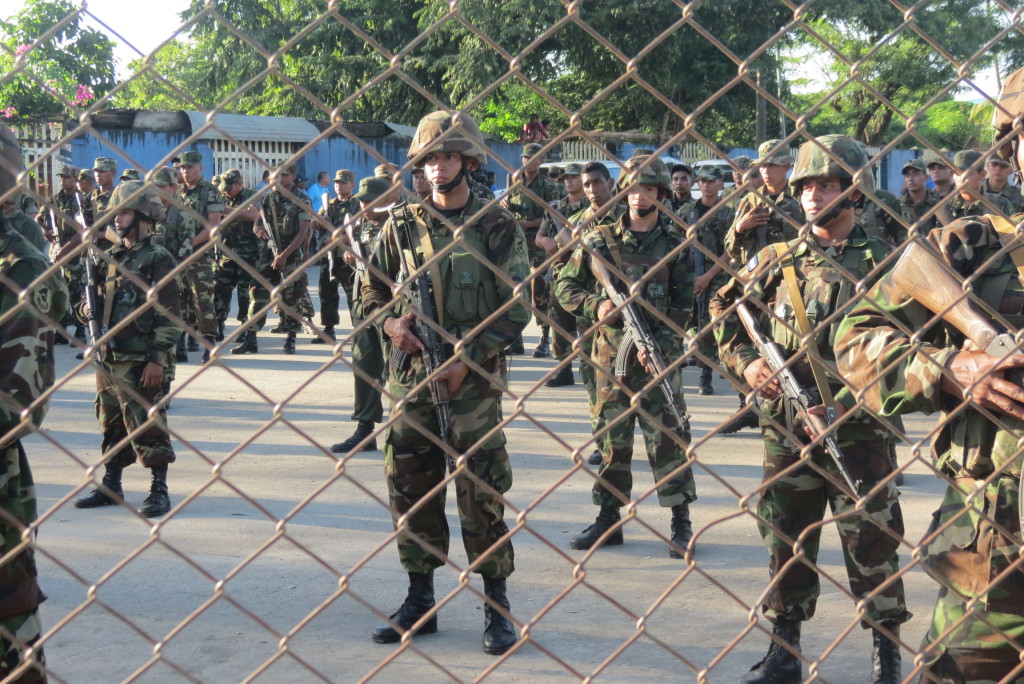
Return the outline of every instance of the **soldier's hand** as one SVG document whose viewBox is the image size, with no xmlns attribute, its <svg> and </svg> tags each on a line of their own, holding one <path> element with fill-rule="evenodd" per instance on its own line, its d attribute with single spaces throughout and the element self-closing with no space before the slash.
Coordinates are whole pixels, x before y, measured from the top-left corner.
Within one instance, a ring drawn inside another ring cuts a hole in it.
<svg viewBox="0 0 1024 684">
<path fill-rule="evenodd" d="M 694 288 L 695 295 L 699 296 L 703 294 L 712 281 L 712 275 L 706 273 L 695 279 Z"/>
<path fill-rule="evenodd" d="M 153 362 L 148 362 L 142 371 L 140 380 L 143 387 L 153 387 L 162 384 L 164 371 L 160 364 Z"/>
<path fill-rule="evenodd" d="M 447 368 L 435 375 L 435 381 L 440 382 L 447 382 L 449 394 L 452 397 L 464 381 L 468 374 L 470 369 L 465 363 L 459 362 L 455 362 Z"/>
<path fill-rule="evenodd" d="M 535 243 L 546 251 L 550 255 L 555 254 L 558 249 L 557 243 L 551 238 L 542 236 L 538 236 L 535 241 Z"/>
<path fill-rule="evenodd" d="M 767 399 L 774 399 L 782 394 L 782 389 L 777 377 L 773 377 L 773 372 L 765 359 L 759 358 L 750 364 L 744 371 L 744 377 L 750 387 L 755 388 L 759 395 Z"/>
<path fill-rule="evenodd" d="M 640 363 L 647 373 L 655 376 L 656 370 L 649 362 L 650 361 L 648 351 L 645 349 L 639 349 L 637 353 L 637 357 Z"/>
<path fill-rule="evenodd" d="M 815 416 L 820 416 L 823 422 L 827 422 L 827 408 L 824 404 L 808 407 L 808 413 Z M 840 404 L 836 403 L 834 407 L 837 422 L 847 411 L 845 407 Z M 804 430 L 808 437 L 812 439 L 816 436 L 810 425 L 804 424 Z"/>
<path fill-rule="evenodd" d="M 602 324 L 609 325 L 613 324 L 618 321 L 620 317 L 618 311 L 615 311 L 615 305 L 613 301 L 609 299 L 606 299 L 601 302 L 598 307 L 598 319 Z"/>
<path fill-rule="evenodd" d="M 745 233 L 753 230 L 768 223 L 770 216 L 770 212 L 766 211 L 762 211 L 760 207 L 754 207 L 744 215 L 737 225 L 736 229 L 738 233 Z"/>
<path fill-rule="evenodd" d="M 287 259 L 283 254 L 279 254 L 278 256 L 274 257 L 271 263 L 271 268 L 276 271 L 282 271 L 286 263 Z"/>
<path fill-rule="evenodd" d="M 401 317 L 395 317 L 389 318 L 384 322 L 383 327 L 384 332 L 388 335 L 394 345 L 406 353 L 415 354 L 425 350 L 425 346 L 413 332 L 411 328 L 414 318 L 413 313 L 409 313 Z"/>
<path fill-rule="evenodd" d="M 344 262 L 350 266 L 355 266 L 356 262 L 356 257 L 352 251 L 346 251 L 343 255 Z"/>
<path fill-rule="evenodd" d="M 44 230 L 43 233 L 44 239 L 52 244 L 56 242 L 56 236 L 54 232 L 50 230 Z"/>
<path fill-rule="evenodd" d="M 953 377 L 943 376 L 940 387 L 943 391 L 963 400 L 965 391 L 969 391 L 975 404 L 990 410 L 1004 413 L 1024 421 L 1024 389 L 1004 378 L 1003 370 L 1014 368 L 1024 369 L 1024 354 L 1015 354 L 1002 358 L 995 357 L 981 350 L 971 350 L 957 353 L 950 360 L 948 368 Z"/>
<path fill-rule="evenodd" d="M 253 225 L 253 233 L 259 238 L 263 240 L 269 240 L 269 233 L 262 226 L 258 225 Z"/>
</svg>

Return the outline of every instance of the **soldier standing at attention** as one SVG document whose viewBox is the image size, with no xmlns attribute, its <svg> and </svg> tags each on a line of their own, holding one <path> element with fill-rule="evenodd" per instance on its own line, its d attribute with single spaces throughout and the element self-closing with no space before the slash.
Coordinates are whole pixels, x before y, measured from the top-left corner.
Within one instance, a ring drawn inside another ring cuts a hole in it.
<svg viewBox="0 0 1024 684">
<path fill-rule="evenodd" d="M 692 188 L 694 176 L 694 172 L 690 166 L 685 164 L 675 164 L 671 170 L 671 182 L 672 194 L 669 204 L 678 216 L 684 216 L 689 207 L 694 201 L 692 195 Z"/>
<path fill-rule="evenodd" d="M 930 230 L 939 225 L 939 220 L 934 211 L 923 221 L 922 217 L 938 204 L 940 197 L 926 187 L 927 173 L 925 163 L 921 158 L 909 160 L 904 166 L 902 172 L 904 179 L 904 191 L 899 199 L 899 205 L 901 216 L 915 235 L 927 235 Z M 901 244 L 907 237 L 910 231 L 904 231 L 902 238 L 895 244 Z"/>
<path fill-rule="evenodd" d="M 529 276 L 526 242 L 513 217 L 499 206 L 487 207 L 468 190 L 466 157 L 477 157 L 482 164 L 487 156 L 477 124 L 468 115 L 435 112 L 421 119 L 408 153 L 414 165 L 422 165 L 433 190 L 431 197 L 388 220 L 362 285 L 362 315 L 379 321 L 389 352 L 405 352 L 405 363 L 390 363 L 389 389 L 395 421 L 385 436 L 384 461 L 391 508 L 402 566 L 409 574 L 409 589 L 404 604 L 372 636 L 377 643 L 395 643 L 415 625 L 420 634 L 436 632 L 433 573 L 448 557 L 449 535 L 444 503 L 446 487 L 433 491 L 445 478 L 447 448 L 459 457 L 453 479 L 470 571 L 483 575 L 485 597 L 483 648 L 487 654 L 503 654 L 518 641 L 509 613 L 506 580 L 514 571 L 514 554 L 504 518 L 504 495 L 512 485 L 512 469 L 500 425 L 505 357 L 502 351 L 518 337 L 529 320 L 529 311 L 514 290 Z M 427 268 L 438 318 L 447 339 L 456 341 L 457 358 L 430 379 L 447 385 L 450 396 L 450 445 L 441 445 L 437 412 L 423 383 L 427 379 L 420 342 L 410 327 L 416 314 L 405 297 L 395 299 L 391 289 L 411 260 L 425 264 L 429 256 L 445 255 L 438 269 Z"/>
<path fill-rule="evenodd" d="M 956 191 L 946 206 L 951 219 L 999 212 L 1008 217 L 1013 214 L 1012 206 L 1003 196 L 987 193 L 982 189 L 986 174 L 985 168 L 979 165 L 983 155 L 973 150 L 961 150 L 954 155 L 953 166 L 956 171 L 955 181 Z"/>
<path fill-rule="evenodd" d="M 546 214 L 537 235 L 536 244 L 545 250 L 549 256 L 554 255 L 565 246 L 567 237 L 571 237 L 571 231 L 568 227 L 568 218 L 578 213 L 590 204 L 584 193 L 581 176 L 582 166 L 578 163 L 573 162 L 565 165 L 562 175 L 562 181 L 567 192 L 567 196 L 552 203 L 552 211 Z M 550 297 L 548 314 L 555 324 L 551 347 L 557 360 L 562 361 L 570 356 L 572 342 L 577 332 L 575 317 L 559 305 L 555 297 Z M 549 387 L 560 387 L 574 384 L 572 366 L 570 362 L 544 384 Z M 551 351 L 543 339 L 540 347 L 534 352 L 534 356 L 539 358 L 548 356 Z M 562 264 L 572 252 L 564 249 Z M 571 339 L 558 332 L 559 328 L 571 334 Z M 563 218 L 557 220 L 554 216 L 555 211 Z M 551 266 L 553 275 L 559 264 Z"/>
<path fill-rule="evenodd" d="M 933 191 L 938 197 L 942 198 L 951 193 L 954 189 L 954 172 L 945 156 L 939 155 L 929 151 L 925 153 L 926 167 L 935 187 Z"/>
<path fill-rule="evenodd" d="M 68 292 L 63 279 L 56 273 L 40 281 L 49 266 L 47 259 L 26 241 L 0 215 L 0 321 L 0 398 L 0 486 L 5 494 L 0 498 L 0 533 L 6 553 L 0 581 L 0 679 L 21 684 L 38 684 L 47 682 L 43 647 L 35 648 L 42 633 L 38 607 L 45 599 L 38 583 L 33 543 L 36 535 L 26 538 L 27 527 L 36 522 L 38 515 L 34 483 L 22 439 L 40 427 L 47 409 L 46 401 L 38 401 L 55 383 L 54 342 L 57 327 L 68 306 Z M 0 127 L 0 198 L 10 197 L 17 190 L 17 179 L 24 169 L 20 146 L 7 127 Z M 16 554 L 10 551 L 22 547 Z"/>
<path fill-rule="evenodd" d="M 222 335 L 230 309 L 232 294 L 237 293 L 238 308 L 237 319 L 244 328 L 250 306 L 249 292 L 254 285 L 253 272 L 259 259 L 259 241 L 252 228 L 259 217 L 259 204 L 250 199 L 256 194 L 253 190 L 245 188 L 240 170 L 231 168 L 220 175 L 218 184 L 223 204 L 224 215 L 235 214 L 226 224 L 218 227 L 219 241 L 222 246 L 215 273 L 215 300 L 218 328 Z M 250 343 L 250 332 L 247 328 L 239 339 L 239 345 L 231 349 L 231 354 L 255 352 L 257 345 L 254 332 Z"/>
<path fill-rule="evenodd" d="M 340 321 L 340 301 L 339 286 L 345 290 L 347 306 L 351 316 L 353 304 L 353 268 L 342 256 L 345 251 L 343 242 L 337 246 L 329 248 L 333 251 L 333 258 L 328 256 L 328 249 L 324 249 L 320 264 L 318 287 L 320 303 L 320 316 L 323 335 L 332 340 L 336 339 L 335 327 Z M 346 216 L 357 214 L 359 204 L 352 196 L 354 185 L 354 173 L 346 169 L 337 170 L 334 180 L 334 189 L 337 196 L 329 201 L 319 212 L 334 228 L 343 226 Z M 325 246 L 332 237 L 319 222 L 316 229 L 325 232 L 324 242 Z M 317 334 L 310 342 L 322 345 L 326 341 Z M 330 266 L 333 261 L 333 272 Z"/>
<path fill-rule="evenodd" d="M 96 186 L 89 196 L 88 208 L 85 217 L 89 226 L 95 231 L 93 238 L 95 248 L 101 251 L 109 249 L 113 244 L 110 238 L 115 236 L 111 230 L 113 223 L 113 216 L 108 214 L 109 205 L 114 186 L 114 182 L 117 171 L 116 162 L 110 157 L 97 157 L 94 162 L 93 172 Z"/>
<path fill-rule="evenodd" d="M 512 213 L 526 238 L 529 252 L 531 267 L 535 270 L 546 259 L 544 250 L 536 244 L 536 239 L 540 226 L 551 203 L 564 196 L 563 190 L 548 178 L 546 174 L 540 172 L 544 157 L 541 153 L 541 144 L 531 143 L 523 147 L 522 155 L 523 167 L 517 172 L 511 189 L 503 199 L 501 204 Z M 550 284 L 540 275 L 536 273 L 531 282 L 531 301 L 534 312 L 547 311 L 550 294 Z M 550 328 L 539 316 L 537 321 L 543 332 L 538 350 L 548 349 Z M 521 337 L 511 342 L 509 354 L 522 354 L 526 352 Z M 544 204 L 539 203 L 530 196 L 527 191 L 543 200 Z"/>
<path fill-rule="evenodd" d="M 1009 182 L 1012 168 L 1008 162 L 997 155 L 991 155 L 985 166 L 987 177 L 983 185 L 983 190 L 988 193 L 1000 195 L 1008 201 L 1014 213 L 1024 211 L 1024 196 L 1018 188 Z"/>
<path fill-rule="evenodd" d="M 414 168 L 411 173 L 412 181 L 412 188 L 418 199 L 425 199 L 431 195 L 432 191 L 429 181 L 427 181 L 425 174 L 422 168 Z"/>
<path fill-rule="evenodd" d="M 854 205 L 862 190 L 872 190 L 871 176 L 863 175 L 856 186 L 852 173 L 864 168 L 868 160 L 861 147 L 847 136 L 828 135 L 801 145 L 790 183 L 811 225 L 811 235 L 764 247 L 744 268 L 744 281 L 734 280 L 712 298 L 711 313 L 722 324 L 716 331 L 722 360 L 766 400 L 761 424 L 765 445 L 764 475 L 757 510 L 760 532 L 769 551 L 771 583 L 761 609 L 773 626 L 772 642 L 764 658 L 742 678 L 743 684 L 785 684 L 803 681 L 799 653 L 801 624 L 814 616 L 820 585 L 815 566 L 825 506 L 831 505 L 841 539 L 852 595 L 865 606 L 864 627 L 873 629 L 873 683 L 900 683 L 900 653 L 893 638 L 899 636 L 899 625 L 912 617 L 907 610 L 897 551 L 905 530 L 889 456 L 888 429 L 865 412 L 859 412 L 837 428 L 837 438 L 845 455 L 844 464 L 860 487 L 855 500 L 835 483 L 843 482 L 837 466 L 820 445 L 805 456 L 790 436 L 803 434 L 803 422 L 793 416 L 775 374 L 728 307 L 746 292 L 761 302 L 748 307 L 762 322 L 762 330 L 791 358 L 808 338 L 817 351 L 791 364 L 796 376 L 821 380 L 805 387 L 814 398 L 839 411 L 852 408 L 856 401 L 832 366 L 835 325 L 827 323 L 849 306 L 859 286 L 892 250 L 888 243 L 870 235 L 854 221 Z M 865 501 L 863 495 L 875 487 L 879 491 Z M 819 357 L 826 361 L 816 368 L 810 365 Z M 798 548 L 806 560 L 794 562 Z M 812 329 L 810 319 L 823 325 Z"/>
<path fill-rule="evenodd" d="M 105 471 L 101 486 L 73 503 L 78 508 L 92 508 L 117 504 L 123 500 L 122 470 L 137 460 L 151 471 L 151 491 L 139 509 L 141 515 L 151 518 L 165 515 L 170 509 L 167 481 L 168 465 L 176 461 L 163 413 L 150 411 L 163 397 L 167 361 L 181 330 L 172 320 L 180 314 L 178 283 L 172 273 L 176 263 L 168 251 L 153 243 L 151 234 L 154 224 L 164 218 L 164 207 L 156 190 L 138 181 L 129 181 L 117 186 L 111 198 L 115 229 L 120 241 L 107 252 L 111 262 L 96 294 L 101 312 L 88 312 L 85 303 L 79 313 L 84 322 L 92 315 L 100 315 L 104 330 L 129 322 L 98 350 L 102 367 L 97 370 L 96 414 L 100 424 Z"/>
<path fill-rule="evenodd" d="M 564 309 L 586 318 L 588 328 L 598 323 L 591 357 L 596 369 L 597 409 L 602 435 L 595 434 L 604 461 L 592 491 L 592 502 L 600 508 L 595 523 L 569 542 L 572 549 L 588 549 L 595 545 L 618 545 L 623 543 L 620 508 L 629 503 L 632 489 L 631 469 L 635 424 L 639 421 L 656 483 L 659 504 L 672 510 L 669 557 L 681 558 L 693 536 L 688 507 L 697 497 L 692 470 L 687 463 L 686 449 L 690 438 L 689 424 L 678 425 L 663 393 L 656 390 L 640 393 L 650 382 L 653 370 L 645 353 L 638 346 L 620 347 L 625 332 L 616 305 L 593 274 L 594 259 L 622 279 L 619 292 L 632 293 L 637 283 L 644 283 L 637 296 L 645 301 L 637 306 L 665 360 L 678 358 L 686 352 L 683 334 L 692 309 L 694 276 L 691 255 L 678 247 L 684 241 L 672 222 L 653 202 L 669 199 L 670 179 L 665 163 L 653 156 L 636 156 L 627 161 L 619 189 L 627 189 L 628 210 L 612 225 L 602 222 L 587 233 L 567 264 L 560 268 L 554 291 Z M 682 368 L 667 371 L 679 413 L 685 417 L 686 409 L 682 396 Z M 618 354 L 629 354 L 624 377 L 614 377 Z M 637 412 L 634 402 L 653 420 Z"/>
<path fill-rule="evenodd" d="M 57 193 L 51 196 L 48 205 L 41 209 L 36 220 L 42 228 L 45 239 L 50 243 L 49 252 L 56 257 L 60 252 L 60 246 L 65 245 L 77 236 L 80 230 L 74 222 L 74 218 L 80 211 L 80 200 L 77 196 L 76 178 L 79 172 L 75 167 L 63 164 L 59 167 L 58 176 L 61 186 Z M 70 309 L 61 320 L 61 327 L 55 341 L 56 344 L 69 344 L 64 328 L 77 320 L 73 312 L 81 298 L 84 274 L 80 254 L 60 265 L 70 296 Z M 85 338 L 84 326 L 77 322 L 74 337 L 84 344 Z"/>
</svg>

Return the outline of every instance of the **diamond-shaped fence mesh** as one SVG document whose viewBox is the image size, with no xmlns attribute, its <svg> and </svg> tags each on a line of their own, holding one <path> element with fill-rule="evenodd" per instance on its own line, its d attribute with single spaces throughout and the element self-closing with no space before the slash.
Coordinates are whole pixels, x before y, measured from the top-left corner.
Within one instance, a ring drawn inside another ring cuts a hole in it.
<svg viewBox="0 0 1024 684">
<path fill-rule="evenodd" d="M 4 225 L 0 237 L 0 446 L 4 544 L 0 607 L 1 681 L 641 681 L 1010 682 L 1024 679 L 1024 577 L 1020 564 L 1024 248 L 1014 217 L 1024 209 L 1015 159 L 1024 99 L 1018 97 L 1019 9 L 1004 2 L 570 2 L 194 2 L 154 48 L 97 91 L 62 80 L 74 37 L 88 23 L 130 46 L 91 6 L 30 0 L 20 17 L 0 26 L 0 111 L 15 134 L 0 149 Z"/>
</svg>

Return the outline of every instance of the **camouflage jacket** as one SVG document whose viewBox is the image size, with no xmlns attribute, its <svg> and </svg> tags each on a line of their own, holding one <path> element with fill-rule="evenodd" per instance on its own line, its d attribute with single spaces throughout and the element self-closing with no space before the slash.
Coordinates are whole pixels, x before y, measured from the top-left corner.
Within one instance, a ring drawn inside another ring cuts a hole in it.
<svg viewBox="0 0 1024 684">
<path fill-rule="evenodd" d="M 354 216 L 360 209 L 359 202 L 350 197 L 344 200 L 339 197 L 330 200 L 320 211 L 320 215 L 325 217 L 330 224 L 336 228 L 343 225 L 346 215 Z M 344 243 L 339 243 L 335 250 L 335 255 L 339 256 L 343 254 L 346 248 Z M 320 223 L 316 224 L 318 230 L 326 230 Z M 327 259 L 327 251 L 322 252 L 324 261 Z"/>
<path fill-rule="evenodd" d="M 621 215 L 626 211 L 625 203 L 620 203 L 603 215 L 597 216 L 593 206 L 588 206 L 569 217 L 568 222 L 572 227 L 574 240 L 568 243 L 569 250 L 563 249 L 556 259 L 553 274 L 557 276 L 557 269 L 569 260 L 573 252 L 582 242 L 583 236 L 602 225 L 614 226 L 618 221 Z"/>
<path fill-rule="evenodd" d="M 502 202 L 517 220 L 526 221 L 542 218 L 552 203 L 565 195 L 564 186 L 560 188 L 543 173 L 538 173 L 526 188 L 545 202 L 547 206 L 540 204 L 527 194 L 521 183 L 514 184 Z M 540 226 L 524 230 L 528 249 L 531 260 L 537 257 L 543 256 L 543 250 L 534 243 Z"/>
<path fill-rule="evenodd" d="M 568 221 L 568 217 L 578 214 L 585 208 L 590 206 L 589 200 L 583 195 L 578 203 L 571 203 L 570 198 L 567 196 L 551 202 L 551 211 L 546 212 L 537 234 L 538 236 L 555 238 Z M 555 217 L 556 212 L 562 219 Z"/>
<path fill-rule="evenodd" d="M 727 263 L 728 259 L 725 247 L 725 239 L 734 220 L 733 210 L 725 205 L 719 205 L 717 209 L 705 207 L 699 199 L 688 210 L 683 218 L 687 225 L 696 225 L 703 220 L 697 230 L 697 238 L 704 250 L 694 250 L 695 275 L 701 275 L 711 269 L 725 256 Z M 728 282 L 729 274 L 723 267 L 723 272 L 714 278 L 710 289 L 717 289 Z"/>
<path fill-rule="evenodd" d="M 367 257 L 371 257 L 375 254 L 382 232 L 383 223 L 378 224 L 364 218 L 353 230 L 354 238 L 359 243 L 359 252 Z M 352 317 L 360 320 L 363 318 L 362 291 L 361 287 L 354 287 L 352 301 Z M 355 272 L 355 282 L 360 282 L 367 269 L 366 265 L 361 264 L 357 261 L 352 267 Z"/>
<path fill-rule="evenodd" d="M 275 190 L 263 197 L 263 210 L 265 218 L 271 225 L 267 227 L 277 244 L 279 251 L 283 252 L 291 243 L 300 232 L 302 222 L 311 220 L 311 208 L 306 204 L 297 204 L 290 196 Z M 304 250 L 301 246 L 288 257 L 288 266 L 295 266 L 304 262 Z M 301 198 L 300 193 L 294 192 L 295 196 Z"/>
<path fill-rule="evenodd" d="M 673 194 L 665 204 L 670 207 L 671 207 L 674 213 L 681 218 L 684 218 L 688 212 L 694 205 L 697 200 L 693 200 L 692 197 L 679 199 Z"/>
<path fill-rule="evenodd" d="M 588 231 L 568 262 L 559 270 L 552 292 L 565 310 L 594 324 L 598 321 L 597 311 L 601 303 L 610 298 L 592 274 L 592 259 L 600 259 L 617 281 L 621 292 L 627 295 L 635 284 L 642 283 L 638 296 L 634 299 L 663 355 L 668 359 L 683 354 L 686 347 L 683 336 L 692 310 L 694 274 L 691 256 L 687 250 L 675 250 L 683 241 L 682 236 L 672 228 L 670 219 L 663 215 L 651 230 L 644 232 L 631 231 L 628 212 L 622 214 L 614 224 L 608 226 L 608 231 L 617 242 L 622 262 L 621 272 L 628 282 L 623 283 L 614 275 L 621 270 L 616 266 L 605 239 L 603 230 L 596 229 Z M 594 357 L 601 366 L 613 366 L 624 332 L 621 319 L 613 324 L 598 327 L 594 340 Z"/>
<path fill-rule="evenodd" d="M 905 191 L 899 198 L 899 211 L 905 223 L 913 229 L 917 235 L 927 235 L 931 229 L 938 226 L 939 222 L 934 213 L 922 222 L 918 223 L 923 215 L 937 205 L 940 199 L 933 191 L 927 189 L 924 198 L 919 202 L 914 202 Z M 898 244 L 906 240 L 908 231 L 904 229 L 903 238 Z"/>
<path fill-rule="evenodd" d="M 104 328 L 117 329 L 111 340 L 101 348 L 101 357 L 106 362 L 139 361 L 154 362 L 165 367 L 169 359 L 168 352 L 174 349 L 181 330 L 176 321 L 180 315 L 179 289 L 175 278 L 169 275 L 175 266 L 174 259 L 167 250 L 153 243 L 151 236 L 128 247 L 121 241 L 106 253 L 109 259 L 99 259 L 97 266 L 101 280 L 98 287 L 97 300 L 102 310 L 106 311 L 105 295 L 109 287 L 105 281 L 113 277 L 113 303 L 110 309 L 109 321 L 104 321 Z M 78 313 L 83 322 L 87 320 L 85 298 Z M 149 302 L 147 291 L 156 287 L 156 303 Z"/>
<path fill-rule="evenodd" d="M 797 237 L 799 228 L 804 223 L 804 213 L 798 201 L 789 193 L 788 189 L 777 195 L 771 196 L 765 188 L 748 193 L 740 203 L 736 211 L 734 221 L 725 238 L 725 248 L 733 262 L 741 265 L 746 263 L 767 245 L 791 240 Z M 742 233 L 736 232 L 736 226 L 743 216 L 753 208 L 763 207 L 772 212 L 769 222 L 760 228 Z"/>
<path fill-rule="evenodd" d="M 183 184 L 179 186 L 175 196 L 183 214 L 186 230 L 191 231 L 193 238 L 204 230 L 208 225 L 207 221 L 211 213 L 224 212 L 223 196 L 219 189 L 205 179 L 201 179 L 194 188 L 189 188 Z M 212 250 L 205 250 L 195 258 L 200 259 L 212 259 Z"/>
<path fill-rule="evenodd" d="M 46 258 L 49 247 L 40 227 L 35 221 L 21 211 L 15 210 L 16 211 L 6 213 L 5 218 L 9 225 L 24 238 Z"/>
<path fill-rule="evenodd" d="M 455 238 L 454 229 L 463 225 L 466 218 L 480 212 L 484 205 L 478 198 L 473 197 L 460 214 L 445 221 L 436 218 L 424 208 L 433 202 L 428 198 L 422 204 L 406 205 L 408 214 L 416 225 L 409 226 L 416 242 L 417 259 L 423 261 L 422 246 L 418 238 L 420 229 L 428 231 L 435 257 L 439 257 L 440 284 L 444 329 L 456 340 L 461 340 L 460 354 L 496 375 L 501 352 L 519 336 L 529 320 L 530 312 L 525 306 L 525 291 L 517 293 L 513 289 L 527 278 L 529 271 L 525 238 L 510 214 L 500 207 L 490 207 L 469 227 L 459 231 L 459 239 Z M 404 226 L 395 225 L 404 212 L 399 211 L 385 223 L 368 271 L 361 284 L 363 313 L 366 318 L 379 314 L 378 324 L 382 326 L 386 317 L 400 316 L 410 311 L 406 297 L 393 297 L 392 286 L 406 276 L 403 264 L 411 255 L 406 242 Z M 390 390 L 395 396 L 404 397 L 412 387 L 426 378 L 422 361 L 417 354 L 406 369 L 390 368 Z M 491 377 L 479 375 L 472 369 L 464 384 L 468 391 L 491 393 L 499 391 Z M 429 402 L 429 392 L 425 389 L 413 400 Z M 470 249 L 487 256 L 481 261 Z M 384 334 L 385 343 L 390 347 L 390 339 Z"/>
<path fill-rule="evenodd" d="M 166 214 L 165 219 L 155 224 L 152 234 L 153 243 L 162 247 L 170 253 L 176 264 L 187 258 L 193 251 L 192 239 L 196 236 L 192 230 L 194 224 L 188 221 L 179 207 L 176 203 L 170 203 L 166 208 Z"/>
<path fill-rule="evenodd" d="M 106 192 L 102 192 L 98 186 L 90 194 L 87 205 L 84 209 L 87 213 L 85 217 L 89 226 L 96 228 L 97 232 L 95 239 L 95 245 L 97 249 L 102 251 L 111 248 L 113 243 L 105 237 L 105 230 L 113 225 L 113 215 L 107 216 L 113 188 Z M 101 224 L 96 223 L 102 220 Z"/>
<path fill-rule="evenodd" d="M 238 217 L 226 222 L 222 222 L 218 230 L 221 244 L 230 249 L 239 258 L 251 264 L 256 264 L 259 258 L 260 248 L 260 242 L 253 230 L 254 222 Z M 242 205 L 255 195 L 254 191 L 244 187 L 234 198 L 222 196 L 225 215 L 229 214 L 233 209 Z M 226 253 L 224 258 L 233 260 L 237 257 Z M 247 206 L 258 207 L 257 203 L 250 202 Z"/>
<path fill-rule="evenodd" d="M 39 206 L 34 196 L 26 192 L 22 192 L 18 197 L 16 203 L 18 210 L 30 216 L 35 216 L 39 211 Z"/>
<path fill-rule="evenodd" d="M 467 175 L 467 180 L 469 188 L 472 194 L 482 201 L 485 204 L 495 198 L 493 191 L 485 184 L 477 181 L 469 175 Z"/>
<path fill-rule="evenodd" d="M 1024 208 L 1024 196 L 1019 188 L 1007 182 L 1001 190 L 997 192 L 991 191 L 989 179 L 985 179 L 982 188 L 986 193 L 999 195 L 1008 201 L 1014 213 L 1021 212 Z"/>
<path fill-rule="evenodd" d="M 859 281 L 873 282 L 868 276 L 892 250 L 891 245 L 877 237 L 869 236 L 861 226 L 855 225 L 847 239 L 840 244 L 822 249 L 812 239 L 799 238 L 785 243 L 791 251 L 802 298 L 818 352 L 824 360 L 834 398 L 848 409 L 855 405 L 854 397 L 834 369 L 833 345 L 841 315 L 854 304 Z M 722 362 L 742 378 L 745 370 L 760 354 L 735 313 L 727 312 L 734 299 L 746 289 L 752 293 L 747 307 L 759 321 L 766 337 L 777 343 L 788 359 L 800 349 L 802 337 L 789 289 L 785 283 L 778 245 L 772 245 L 761 250 L 743 269 L 744 283 L 734 279 L 714 295 L 709 306 L 712 318 L 720 321 L 715 333 Z M 839 428 L 838 438 L 852 440 L 884 440 L 887 436 L 885 429 L 866 412 L 859 412 Z M 812 396 L 819 397 L 808 362 L 801 360 L 791 367 Z M 770 402 L 766 408 L 777 417 L 785 415 L 785 399 L 781 397 Z M 848 278 L 844 270 L 857 280 Z M 844 271 L 832 264 L 838 263 Z"/>
<path fill-rule="evenodd" d="M 0 218 L 0 448 L 9 446 L 13 441 L 36 429 L 41 425 L 47 409 L 47 402 L 36 404 L 26 420 L 22 416 L 22 412 L 40 398 L 53 384 L 55 376 L 54 363 L 54 338 L 56 326 L 68 309 L 68 291 L 63 279 L 55 269 L 47 279 L 37 281 L 50 265 L 44 256 Z M 31 286 L 31 295 L 22 301 L 19 296 Z"/>
<path fill-rule="evenodd" d="M 75 193 L 66 193 L 62 190 L 50 196 L 50 201 L 37 216 L 40 226 L 49 231 L 54 232 L 60 245 L 64 245 L 79 233 L 73 219 L 78 212 L 78 204 Z M 76 256 L 71 263 L 76 263 L 80 257 Z"/>
<path fill-rule="evenodd" d="M 996 208 L 1007 217 L 1011 216 L 1014 212 L 1008 200 L 999 195 L 986 193 L 985 201 L 976 198 L 972 201 L 964 200 L 960 193 L 955 193 L 948 202 L 949 211 L 953 219 L 969 216 L 976 216 L 994 213 Z"/>
<path fill-rule="evenodd" d="M 901 209 L 899 200 L 889 192 L 882 190 L 876 190 L 875 194 L 882 203 L 877 202 L 864 195 L 855 205 L 854 210 L 855 222 L 864 228 L 868 235 L 876 237 L 896 245 L 900 244 L 907 238 L 907 229 L 900 223 Z"/>
</svg>

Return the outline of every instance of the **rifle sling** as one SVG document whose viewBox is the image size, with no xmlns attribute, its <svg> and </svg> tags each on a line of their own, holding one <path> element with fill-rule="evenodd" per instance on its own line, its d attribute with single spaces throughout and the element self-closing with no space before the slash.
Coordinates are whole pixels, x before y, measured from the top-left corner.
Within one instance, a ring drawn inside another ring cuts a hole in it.
<svg viewBox="0 0 1024 684">
<path fill-rule="evenodd" d="M 618 243 L 611 233 L 609 225 L 601 221 L 597 226 L 608 249 L 615 267 L 619 270 L 620 274 L 624 275 L 625 273 Z"/>
<path fill-rule="evenodd" d="M 109 329 L 115 295 L 116 285 L 116 272 L 117 270 L 116 263 L 109 263 L 108 270 L 104 286 L 103 330 Z"/>
<path fill-rule="evenodd" d="M 827 406 L 834 406 L 834 399 L 825 370 L 819 362 L 820 358 L 815 336 L 811 330 L 799 285 L 793 259 L 791 254 L 787 254 L 780 263 L 795 315 L 801 334 L 804 338 L 808 347 L 808 360 L 823 404 Z M 776 253 L 785 252 L 790 247 L 785 243 L 774 245 Z"/>
<path fill-rule="evenodd" d="M 428 270 L 432 284 L 433 297 L 435 306 L 437 322 L 441 328 L 444 328 L 444 310 L 441 290 L 443 283 L 438 262 L 434 259 L 435 254 L 429 230 L 423 222 L 416 221 L 421 247 L 428 266 Z"/>
<path fill-rule="evenodd" d="M 270 205 L 272 217 L 272 224 L 269 228 L 274 244 L 276 244 L 278 249 L 278 254 L 280 254 L 282 250 L 281 243 L 279 239 L 279 234 L 277 229 L 278 219 L 276 209 L 276 202 L 270 202 Z"/>
</svg>

